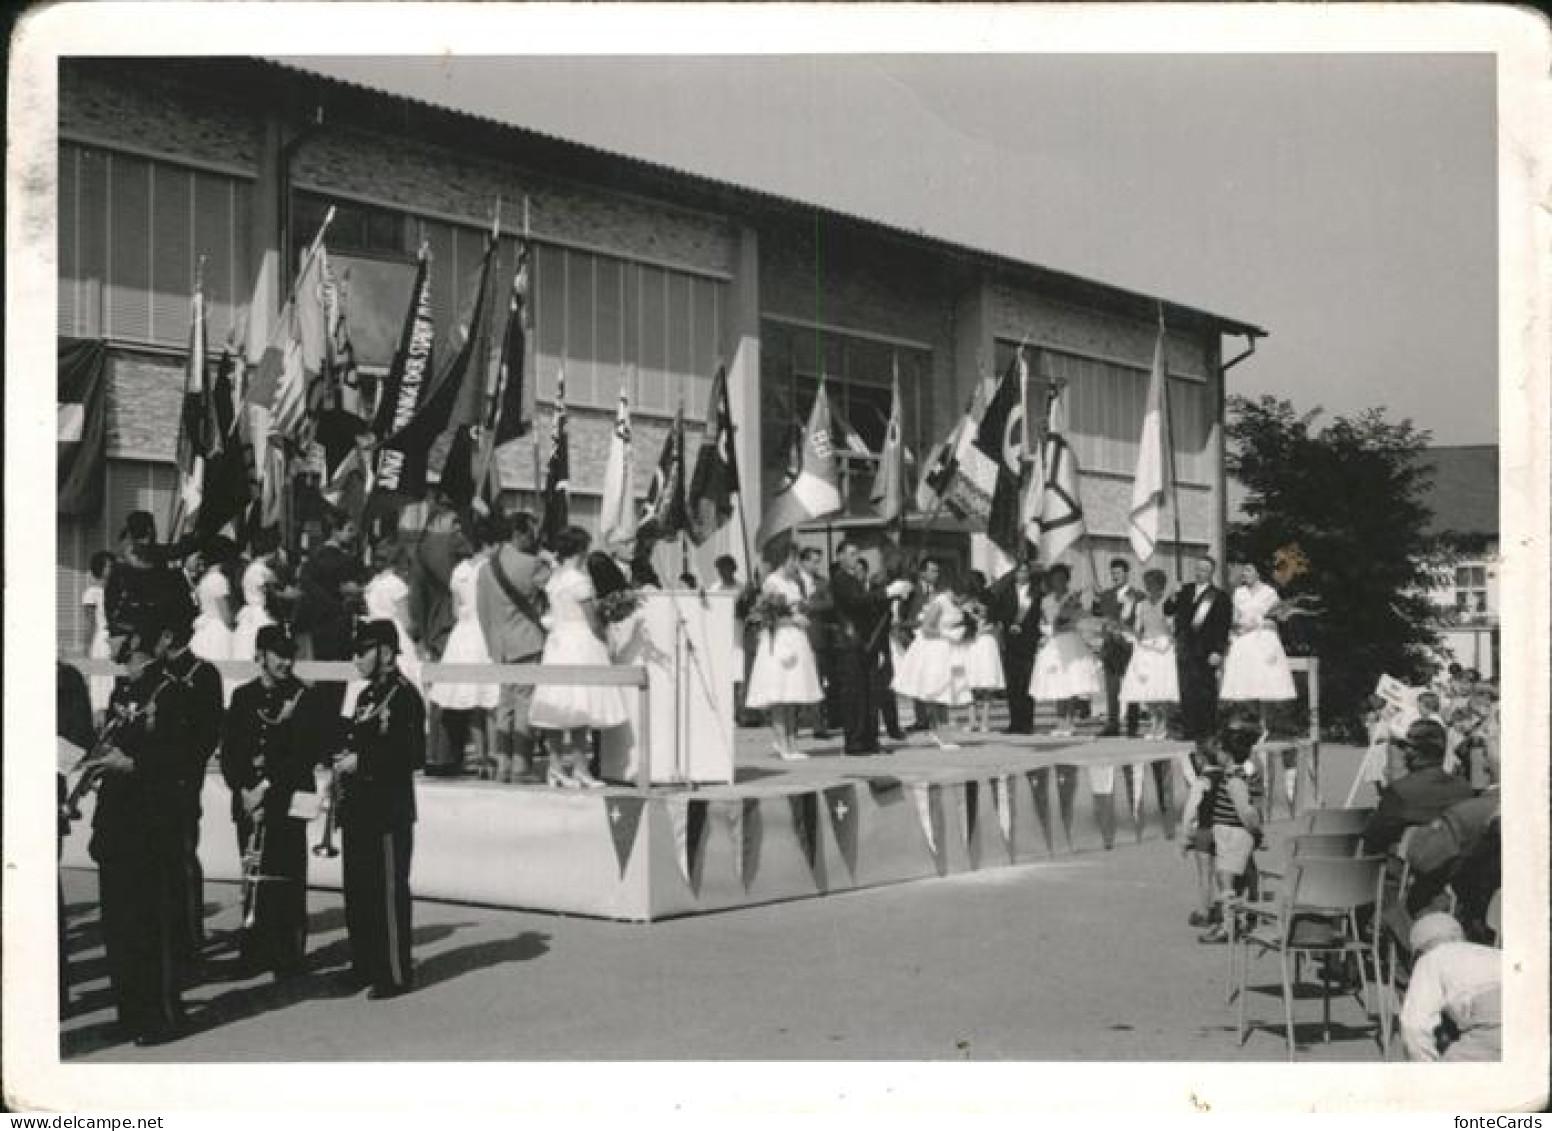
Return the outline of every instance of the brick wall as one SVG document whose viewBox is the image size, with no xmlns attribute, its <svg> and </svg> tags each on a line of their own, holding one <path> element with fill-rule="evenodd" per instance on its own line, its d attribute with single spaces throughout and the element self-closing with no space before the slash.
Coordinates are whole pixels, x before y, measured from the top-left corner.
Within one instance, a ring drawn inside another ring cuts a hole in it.
<svg viewBox="0 0 1552 1131">
<path fill-rule="evenodd" d="M 568 433 L 572 471 L 571 490 L 579 495 L 600 493 L 605 465 L 613 430 L 613 413 L 573 406 L 568 413 Z M 550 452 L 553 409 L 543 408 L 538 411 L 535 428 L 530 436 L 503 446 L 498 453 L 498 468 L 504 489 L 530 491 L 534 483 L 534 444 L 538 444 L 542 468 Z M 638 499 L 646 497 L 671 421 L 664 419 L 634 417 L 632 421 L 632 446 L 635 469 L 634 490 Z M 686 487 L 699 448 L 703 427 L 687 421 L 685 428 L 687 468 Z"/>
<path fill-rule="evenodd" d="M 1147 321 L 1111 315 L 1055 300 L 1005 282 L 992 280 L 987 289 L 989 315 L 994 336 L 1019 340 L 1027 331 L 1034 338 L 1061 348 L 1118 359 L 1146 369 L 1151 365 L 1156 325 Z M 1201 378 L 1207 374 L 1207 342 L 1200 336 L 1173 329 L 1168 336 L 1168 364 L 1171 374 Z"/>
<path fill-rule="evenodd" d="M 183 361 L 116 352 L 110 359 L 107 410 L 107 451 L 109 456 L 144 460 L 169 461 L 174 459 L 184 376 Z"/>
<path fill-rule="evenodd" d="M 184 88 L 147 79 L 144 69 L 136 68 L 134 81 L 127 81 L 113 61 L 78 59 L 60 61 L 59 122 L 61 134 L 74 134 L 179 158 L 222 164 L 252 171 L 257 166 L 263 129 L 259 116 L 214 96 L 198 96 Z"/>
</svg>

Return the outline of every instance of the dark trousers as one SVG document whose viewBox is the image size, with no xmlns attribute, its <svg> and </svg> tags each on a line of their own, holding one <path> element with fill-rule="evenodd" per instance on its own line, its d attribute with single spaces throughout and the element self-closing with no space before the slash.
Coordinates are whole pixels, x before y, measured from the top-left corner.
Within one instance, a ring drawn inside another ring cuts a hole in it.
<svg viewBox="0 0 1552 1131">
<path fill-rule="evenodd" d="M 343 829 L 342 859 L 346 922 L 354 972 L 361 981 L 382 987 L 405 988 L 412 984 L 411 936 L 412 908 L 409 877 L 413 845 L 413 825 L 385 829 L 368 826 L 346 825 Z"/>
<path fill-rule="evenodd" d="M 1119 732 L 1121 728 L 1121 715 L 1119 699 L 1120 689 L 1132 656 L 1133 646 L 1112 638 L 1104 644 L 1102 652 L 1103 665 L 1105 674 L 1107 711 L 1106 731 Z M 1140 709 L 1136 703 L 1128 705 L 1125 715 L 1126 734 L 1135 737 L 1139 726 Z"/>
<path fill-rule="evenodd" d="M 878 682 L 865 660 L 861 645 L 837 647 L 832 653 L 832 684 L 834 688 L 837 716 L 844 730 L 844 749 L 847 754 L 871 753 L 878 750 L 878 717 L 881 703 Z"/>
<path fill-rule="evenodd" d="M 823 699 L 819 707 L 816 729 L 846 729 L 849 711 L 845 703 L 845 678 L 839 670 L 849 662 L 843 655 L 844 649 L 826 645 L 814 649 L 817 670 L 823 691 Z"/>
<path fill-rule="evenodd" d="M 1037 641 L 1034 635 L 1010 632 L 1004 638 L 1002 653 L 1010 718 L 1009 729 L 1015 733 L 1028 734 L 1033 732 L 1035 703 L 1029 693 Z"/>
<path fill-rule="evenodd" d="M 1177 669 L 1181 693 L 1181 723 L 1186 739 L 1201 742 L 1210 738 L 1216 724 L 1218 693 L 1217 672 L 1205 658 L 1187 653 L 1178 653 Z"/>
<path fill-rule="evenodd" d="M 182 956 L 192 959 L 206 944 L 203 895 L 204 875 L 198 853 L 202 813 L 199 794 L 203 781 L 185 786 L 183 819 L 181 831 L 179 874 L 181 913 L 178 945 Z"/>
<path fill-rule="evenodd" d="M 178 853 L 170 847 L 164 854 L 128 853 L 99 860 L 99 880 L 102 926 L 109 976 L 121 1024 L 134 1036 L 163 1034 L 181 1024 L 183 1013 L 180 991 L 179 949 L 185 922 L 185 908 Z"/>
<path fill-rule="evenodd" d="M 241 930 L 240 953 L 245 960 L 278 972 L 294 971 L 302 965 L 306 950 L 307 917 L 306 913 L 307 825 L 304 821 L 271 815 L 268 819 L 259 866 L 260 878 L 251 894 L 252 926 L 245 920 Z M 240 857 L 246 862 L 246 855 L 258 827 L 246 814 L 236 818 Z"/>
</svg>

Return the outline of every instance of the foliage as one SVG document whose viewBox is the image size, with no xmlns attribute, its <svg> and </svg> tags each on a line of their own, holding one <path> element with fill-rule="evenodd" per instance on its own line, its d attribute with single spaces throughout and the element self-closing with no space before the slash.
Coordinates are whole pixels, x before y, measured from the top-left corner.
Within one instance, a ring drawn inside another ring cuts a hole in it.
<svg viewBox="0 0 1552 1131">
<path fill-rule="evenodd" d="M 1284 597 L 1307 595 L 1318 599 L 1319 616 L 1290 618 L 1282 632 L 1290 654 L 1314 654 L 1320 659 L 1322 715 L 1339 730 L 1361 719 L 1363 699 L 1386 672 L 1415 685 L 1432 675 L 1440 612 L 1427 594 L 1445 578 L 1450 561 L 1447 549 L 1427 532 L 1431 515 L 1425 500 L 1431 472 L 1418 460 L 1431 438 L 1407 421 L 1389 422 L 1381 409 L 1368 409 L 1352 418 L 1338 417 L 1324 428 L 1314 428 L 1320 409 L 1300 415 L 1289 401 L 1265 395 L 1259 399 L 1229 398 L 1227 471 L 1247 489 L 1242 518 L 1229 529 L 1230 559 L 1255 563 L 1269 581 L 1276 563 L 1297 562 L 1279 587 Z"/>
</svg>

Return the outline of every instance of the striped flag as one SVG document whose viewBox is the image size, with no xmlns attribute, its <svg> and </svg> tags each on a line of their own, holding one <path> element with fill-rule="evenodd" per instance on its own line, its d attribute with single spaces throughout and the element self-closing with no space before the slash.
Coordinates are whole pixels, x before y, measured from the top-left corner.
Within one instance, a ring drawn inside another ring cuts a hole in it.
<svg viewBox="0 0 1552 1131">
<path fill-rule="evenodd" d="M 1154 555 L 1162 511 L 1168 496 L 1168 482 L 1165 472 L 1167 431 L 1165 427 L 1166 368 L 1165 331 L 1161 321 L 1157 335 L 1147 400 L 1139 442 L 1138 456 L 1132 489 L 1128 535 L 1133 552 L 1139 562 L 1147 562 Z"/>
<path fill-rule="evenodd" d="M 175 457 L 180 481 L 168 537 L 174 541 L 193 528 L 202 504 L 208 392 L 206 388 L 206 331 L 204 298 L 201 284 L 197 282 L 191 301 L 191 318 L 179 431 Z"/>
<path fill-rule="evenodd" d="M 713 382 L 706 420 L 706 427 L 688 490 L 688 501 L 691 539 L 699 546 L 733 517 L 733 497 L 740 492 L 734 433 L 725 366 L 719 366 Z"/>
<path fill-rule="evenodd" d="M 634 467 L 630 411 L 627 391 L 622 387 L 619 394 L 615 421 L 604 472 L 599 528 L 601 543 L 611 548 L 629 547 L 634 544 L 637 534 L 637 518 L 634 497 Z"/>
<path fill-rule="evenodd" d="M 756 545 L 762 548 L 777 536 L 800 525 L 840 511 L 842 506 L 827 391 L 821 378 L 807 427 L 801 440 L 798 464 L 794 474 L 782 487 L 765 510 L 756 539 Z"/>
<path fill-rule="evenodd" d="M 96 513 L 102 504 L 106 462 L 106 345 L 100 341 L 79 341 L 61 338 L 58 347 L 57 513 L 84 516 Z"/>
<path fill-rule="evenodd" d="M 1054 562 L 1083 536 L 1086 526 L 1078 488 L 1079 471 L 1074 454 L 1066 439 L 1067 413 L 1063 386 L 1052 384 L 1050 392 L 1047 433 L 1044 446 L 1044 465 L 1039 547 L 1041 559 L 1048 563 Z"/>
<path fill-rule="evenodd" d="M 681 403 L 665 438 L 653 480 L 649 488 L 640 522 L 640 533 L 654 541 L 671 539 L 688 530 L 690 525 L 685 486 L 683 408 Z"/>
<path fill-rule="evenodd" d="M 893 370 L 891 409 L 878 468 L 870 493 L 870 503 L 885 524 L 902 519 L 906 506 L 903 433 L 903 408 L 899 385 L 898 366 Z"/>
</svg>

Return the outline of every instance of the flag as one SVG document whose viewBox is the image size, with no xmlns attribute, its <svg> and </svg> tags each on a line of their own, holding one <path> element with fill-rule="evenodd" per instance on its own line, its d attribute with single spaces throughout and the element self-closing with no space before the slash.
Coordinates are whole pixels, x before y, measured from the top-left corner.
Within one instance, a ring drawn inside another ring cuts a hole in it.
<svg viewBox="0 0 1552 1131">
<path fill-rule="evenodd" d="M 992 542 L 1007 553 L 1016 555 L 1022 547 L 1023 536 L 1020 527 L 1020 487 L 1023 474 L 1024 450 L 1024 393 L 1022 387 L 1023 367 L 1016 357 L 1000 380 L 976 431 L 975 448 L 993 462 L 995 475 L 987 522 L 987 533 Z"/>
<path fill-rule="evenodd" d="M 903 518 L 906 504 L 903 433 L 903 408 L 899 385 L 898 367 L 893 374 L 891 408 L 882 452 L 870 495 L 870 502 L 879 516 L 886 524 Z"/>
<path fill-rule="evenodd" d="M 1166 369 L 1164 328 L 1161 321 L 1156 339 L 1150 382 L 1139 442 L 1139 449 L 1132 491 L 1128 534 L 1133 552 L 1139 562 L 1146 562 L 1152 557 L 1156 546 L 1161 515 L 1168 496 L 1168 483 L 1165 473 L 1167 455 L 1164 446 L 1168 438 L 1165 426 Z"/>
<path fill-rule="evenodd" d="M 689 515 L 686 499 L 683 454 L 684 448 L 683 408 L 681 404 L 664 440 L 654 477 L 650 486 L 640 522 L 640 535 L 653 540 L 668 540 L 689 529 Z"/>
<path fill-rule="evenodd" d="M 327 408 L 320 414 L 315 437 L 323 450 L 324 474 L 320 489 L 321 495 L 330 506 L 359 520 L 365 505 L 371 458 L 371 426 L 364 418 L 340 408 Z"/>
<path fill-rule="evenodd" d="M 205 410 L 207 433 L 200 506 L 194 526 L 201 539 L 207 539 L 232 525 L 234 540 L 241 535 L 238 529 L 251 498 L 248 476 L 249 458 L 234 427 L 236 407 L 234 376 L 238 365 L 234 347 L 229 343 L 223 350 L 214 380 L 207 391 Z"/>
<path fill-rule="evenodd" d="M 483 430 L 478 474 L 479 488 L 488 510 L 496 510 L 501 488 L 496 449 L 509 441 L 527 435 L 532 429 L 532 406 L 527 402 L 526 364 L 527 342 L 528 246 L 520 239 L 517 244 L 517 261 L 508 303 L 508 314 L 497 367 L 496 385 Z"/>
<path fill-rule="evenodd" d="M 301 447 L 311 440 L 325 374 L 326 336 L 323 285 L 323 271 L 328 257 L 321 243 L 307 259 L 292 295 L 278 321 L 280 341 L 269 348 L 261 362 L 261 374 L 278 372 L 272 412 L 271 428 L 276 435 Z"/>
<path fill-rule="evenodd" d="M 483 402 L 490 313 L 490 280 L 496 240 L 488 237 L 468 323 L 461 330 L 453 359 L 415 410 L 411 420 L 381 442 L 377 488 L 410 499 L 425 498 L 433 449 L 442 442 L 451 441 L 441 469 L 441 487 L 457 508 L 467 507 L 473 496 L 474 484 L 472 463 Z"/>
<path fill-rule="evenodd" d="M 380 441 L 409 423 L 420 403 L 432 372 L 434 349 L 434 326 L 429 269 L 429 249 L 422 247 L 411 291 L 410 301 L 398 344 L 381 387 L 372 431 Z"/>
<path fill-rule="evenodd" d="M 603 810 L 608 824 L 621 878 L 625 875 L 632 855 L 646 799 L 623 794 L 603 799 Z"/>
<path fill-rule="evenodd" d="M 965 418 L 961 417 L 946 438 L 932 449 L 925 469 L 918 482 L 916 497 L 917 509 L 926 512 L 937 509 L 958 471 L 957 454 L 960 437 L 965 425 Z"/>
<path fill-rule="evenodd" d="M 756 540 L 757 547 L 763 547 L 778 535 L 804 523 L 841 511 L 838 469 L 834 451 L 827 392 L 822 379 L 817 390 L 808 425 L 801 438 L 799 459 L 795 474 L 782 487 L 765 510 Z"/>
<path fill-rule="evenodd" d="M 102 504 L 105 481 L 107 350 L 104 342 L 61 339 L 58 346 L 57 512 L 62 515 L 86 516 L 96 513 Z"/>
<path fill-rule="evenodd" d="M 997 478 L 997 466 L 976 444 L 984 392 L 979 382 L 973 396 L 970 409 L 958 432 L 953 456 L 955 468 L 944 499 L 952 511 L 969 520 L 984 523 L 989 520 Z"/>
<path fill-rule="evenodd" d="M 632 439 L 628 394 L 622 386 L 619 395 L 616 416 L 604 472 L 599 529 L 601 542 L 609 548 L 628 547 L 635 543 L 637 532 L 637 520 L 634 496 L 634 469 Z"/>
<path fill-rule="evenodd" d="M 205 444 L 207 439 L 205 311 L 202 286 L 197 282 L 191 301 L 191 317 L 179 429 L 175 457 L 179 483 L 169 534 L 170 540 L 176 541 L 183 533 L 193 529 L 202 501 Z"/>
<path fill-rule="evenodd" d="M 707 423 L 698 454 L 688 493 L 691 539 L 698 545 L 702 544 L 719 528 L 731 520 L 733 513 L 733 497 L 741 493 L 734 441 L 734 431 L 725 366 L 719 366 L 713 382 L 706 418 Z"/>
<path fill-rule="evenodd" d="M 540 527 L 540 542 L 547 545 L 552 537 L 569 524 L 569 444 L 565 398 L 564 368 L 558 372 L 556 410 L 552 426 L 552 443 L 550 457 L 546 468 L 542 497 L 543 512 Z"/>
<path fill-rule="evenodd" d="M 1044 444 L 1044 460 L 1039 547 L 1041 559 L 1048 563 L 1054 562 L 1081 538 L 1086 528 L 1078 487 L 1079 471 L 1074 454 L 1066 440 L 1066 406 L 1063 386 L 1051 385 L 1049 398 L 1047 435 Z"/>
</svg>

